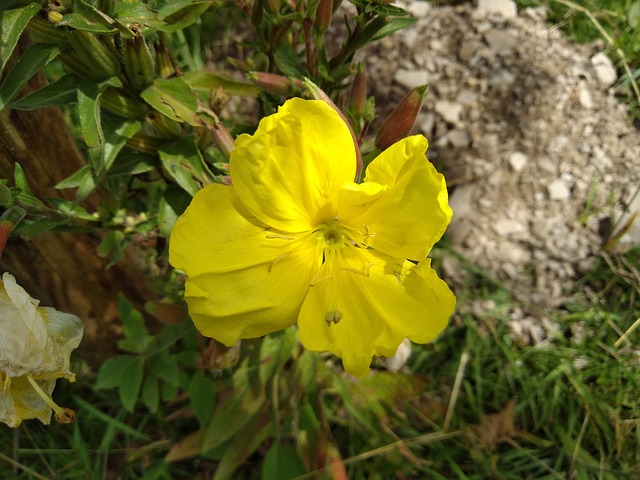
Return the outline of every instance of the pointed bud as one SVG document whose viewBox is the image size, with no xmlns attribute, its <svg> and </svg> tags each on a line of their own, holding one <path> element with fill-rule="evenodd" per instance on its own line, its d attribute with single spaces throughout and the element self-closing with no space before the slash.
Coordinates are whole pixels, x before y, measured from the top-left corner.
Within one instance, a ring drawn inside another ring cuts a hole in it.
<svg viewBox="0 0 640 480">
<path fill-rule="evenodd" d="M 131 39 L 124 40 L 124 61 L 126 74 L 132 86 L 141 90 L 152 84 L 155 78 L 155 61 L 154 56 L 143 35 L 141 26 L 137 23 L 133 23 L 130 27 L 135 36 Z"/>
<path fill-rule="evenodd" d="M 167 49 L 163 42 L 159 42 L 155 44 L 157 73 L 159 77 L 165 79 L 173 77 L 177 74 L 177 70 L 174 64 L 170 54 Z"/>
<path fill-rule="evenodd" d="M 352 85 L 349 101 L 349 106 L 352 112 L 361 116 L 364 112 L 367 98 L 367 80 L 364 66 L 364 62 L 359 62 L 357 68 L 357 72 Z"/>
<path fill-rule="evenodd" d="M 398 141 L 408 136 L 413 128 L 418 114 L 421 108 L 423 99 L 428 89 L 428 85 L 423 85 L 410 90 L 400 102 L 390 115 L 386 118 L 376 137 L 375 144 L 380 150 L 384 150 Z"/>
<path fill-rule="evenodd" d="M 272 93 L 289 96 L 304 88 L 304 85 L 302 81 L 297 79 L 290 79 L 286 77 L 275 74 L 264 72 L 250 72 L 246 75 L 252 82 L 262 89 L 270 93 Z"/>
<path fill-rule="evenodd" d="M 111 40 L 106 38 L 104 43 L 100 37 L 90 32 L 79 30 L 71 30 L 68 34 L 69 41 L 73 49 L 85 67 L 85 75 L 95 78 L 107 78 L 118 74 L 120 70 L 120 64 L 113 48 L 109 48 L 107 43 Z"/>
<path fill-rule="evenodd" d="M 331 23 L 333 10 L 333 0 L 320 0 L 317 9 L 315 19 L 315 27 L 318 32 L 324 33 L 329 27 Z"/>
</svg>

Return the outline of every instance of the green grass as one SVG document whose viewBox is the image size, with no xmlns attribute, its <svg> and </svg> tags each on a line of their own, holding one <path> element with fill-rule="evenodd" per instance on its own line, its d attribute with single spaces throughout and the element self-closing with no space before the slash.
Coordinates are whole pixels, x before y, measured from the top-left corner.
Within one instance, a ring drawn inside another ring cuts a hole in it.
<svg viewBox="0 0 640 480">
<path fill-rule="evenodd" d="M 577 285 L 583 293 L 550 317 L 560 326 L 541 346 L 518 344 L 509 330 L 509 312 L 518 305 L 509 292 L 477 271 L 469 271 L 469 284 L 458 294 L 459 308 L 452 324 L 435 343 L 415 347 L 409 364 L 412 374 L 393 374 L 382 372 L 355 383 L 322 367 L 317 372 L 318 401 L 327 427 L 325 434 L 333 438 L 349 478 L 387 479 L 396 478 L 520 479 L 524 478 L 633 479 L 640 475 L 640 376 L 638 372 L 639 330 L 620 342 L 620 337 L 640 316 L 640 248 L 621 256 L 609 256 Z M 62 404 L 78 409 L 77 424 L 44 426 L 36 422 L 26 422 L 16 431 L 0 428 L 0 478 L 110 479 L 211 478 L 224 449 L 169 464 L 162 459 L 175 442 L 198 427 L 184 400 L 162 404 L 155 415 L 139 403 L 134 413 L 124 412 L 113 390 L 92 390 L 96 378 L 86 374 L 75 384 L 60 382 L 54 397 Z M 314 421 L 311 392 L 298 392 L 305 384 L 301 381 L 291 383 L 300 360 L 287 362 L 279 376 L 289 378 L 279 396 L 281 405 L 288 399 L 294 415 L 268 418 L 279 425 L 280 441 L 292 447 L 303 444 L 291 424 Z M 273 437 L 254 452 L 232 478 L 257 479 Z M 470 305 L 480 301 L 493 307 L 480 314 Z"/>
</svg>

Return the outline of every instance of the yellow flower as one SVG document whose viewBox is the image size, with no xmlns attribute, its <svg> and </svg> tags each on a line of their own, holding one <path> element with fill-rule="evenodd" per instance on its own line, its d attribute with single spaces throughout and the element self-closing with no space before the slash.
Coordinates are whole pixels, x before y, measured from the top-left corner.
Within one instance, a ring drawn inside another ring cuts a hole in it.
<svg viewBox="0 0 640 480">
<path fill-rule="evenodd" d="M 347 126 L 333 109 L 322 101 L 294 99 L 287 101 L 277 113 L 263 119 L 254 135 L 240 135 L 230 159 L 232 187 L 213 183 L 199 191 L 184 214 L 177 221 L 170 239 L 170 263 L 187 274 L 185 296 L 192 318 L 200 332 L 231 347 L 238 339 L 259 337 L 297 323 L 302 344 L 312 351 L 330 351 L 342 358 L 346 371 L 357 376 L 366 376 L 373 355 L 393 356 L 405 337 L 420 344 L 432 340 L 445 327 L 455 305 L 455 297 L 431 267 L 427 255 L 450 221 L 451 215 L 444 178 L 426 158 L 427 140 L 422 136 L 411 136 L 391 146 L 369 165 L 363 184 L 355 184 L 356 150 Z"/>
<path fill-rule="evenodd" d="M 57 421 L 67 422 L 73 411 L 63 409 L 54 403 L 51 397 L 57 378 L 65 377 L 71 381 L 75 381 L 75 376 L 69 369 L 70 354 L 80 343 L 83 332 L 83 325 L 79 318 L 74 315 L 59 312 L 52 308 L 38 307 L 39 302 L 31 297 L 24 289 L 17 284 L 15 278 L 8 273 L 4 273 L 0 287 L 0 365 L 0 421 L 12 427 L 18 427 L 23 420 L 37 418 L 45 424 L 50 424 L 52 409 L 56 410 Z"/>
</svg>

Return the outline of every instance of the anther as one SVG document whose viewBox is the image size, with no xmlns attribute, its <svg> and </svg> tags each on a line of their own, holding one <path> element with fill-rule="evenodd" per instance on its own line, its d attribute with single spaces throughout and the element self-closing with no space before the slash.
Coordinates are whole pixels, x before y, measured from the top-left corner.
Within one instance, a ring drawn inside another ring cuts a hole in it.
<svg viewBox="0 0 640 480">
<path fill-rule="evenodd" d="M 341 311 L 337 310 L 329 310 L 325 315 L 325 320 L 327 324 L 327 326 L 329 326 L 333 323 L 334 324 L 338 324 L 341 319 L 342 319 L 343 315 Z"/>
</svg>

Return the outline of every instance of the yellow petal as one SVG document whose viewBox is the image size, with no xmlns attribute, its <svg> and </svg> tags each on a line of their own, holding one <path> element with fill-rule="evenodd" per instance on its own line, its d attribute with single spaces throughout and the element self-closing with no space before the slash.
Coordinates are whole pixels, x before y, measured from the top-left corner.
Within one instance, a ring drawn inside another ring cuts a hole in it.
<svg viewBox="0 0 640 480">
<path fill-rule="evenodd" d="M 446 325 L 455 305 L 455 298 L 447 286 L 432 270 L 428 259 L 417 265 L 383 255 L 371 250 L 353 249 L 343 254 L 338 268 L 333 267 L 327 262 L 324 267 L 328 276 L 311 287 L 302 307 L 298 321 L 300 340 L 307 349 L 318 351 L 329 350 L 343 359 L 345 371 L 359 377 L 366 375 L 373 355 L 392 356 L 405 337 L 417 343 L 425 343 L 436 337 Z M 363 256 L 369 260 L 368 268 L 363 269 Z"/>
<path fill-rule="evenodd" d="M 368 166 L 363 185 L 347 184 L 341 193 L 338 217 L 341 223 L 348 224 L 363 235 L 357 240 L 391 256 L 419 260 L 425 259 L 433 245 L 440 239 L 450 221 L 452 213 L 448 203 L 448 196 L 444 178 L 426 158 L 425 154 L 428 144 L 426 138 L 418 135 L 406 138 L 389 147 Z"/>
<path fill-rule="evenodd" d="M 214 338 L 228 346 L 234 346 L 238 339 L 259 337 L 285 328 L 295 323 L 300 307 L 309 288 L 310 279 L 314 276 L 321 258 L 316 248 L 315 240 L 308 237 L 306 241 L 297 241 L 290 250 L 274 261 L 266 260 L 239 270 L 223 273 L 203 273 L 189 278 L 186 283 L 185 298 L 188 304 L 190 315 L 199 331 L 204 335 Z"/>
<path fill-rule="evenodd" d="M 324 102 L 316 100 L 304 100 L 295 98 L 286 102 L 277 113 L 263 119 L 254 135 L 242 135 L 238 137 L 230 159 L 231 179 L 239 197 L 248 210 L 265 224 L 280 230 L 293 233 L 307 231 L 334 218 L 337 212 L 337 195 L 343 183 L 354 180 L 356 165 L 355 147 L 348 128 L 335 111 Z"/>
<path fill-rule="evenodd" d="M 185 294 L 191 317 L 201 333 L 232 347 L 240 338 L 254 338 L 279 330 L 293 324 L 312 277 L 322 261 L 322 252 L 317 250 L 315 238 L 309 235 L 298 238 L 271 231 L 247 211 L 240 201 L 233 187 L 211 184 L 198 192 L 185 212 L 177 221 L 170 238 L 170 261 L 173 266 L 184 271 L 188 277 Z"/>
<path fill-rule="evenodd" d="M 17 377 L 28 374 L 51 378 L 56 378 L 61 376 L 74 377 L 68 370 L 71 352 L 79 345 L 83 334 L 83 325 L 81 320 L 75 315 L 60 312 L 52 308 L 37 306 L 39 302 L 31 297 L 24 289 L 17 284 L 15 278 L 10 273 L 4 273 L 0 287 L 0 350 L 0 371 L 10 377 Z"/>
<path fill-rule="evenodd" d="M 210 184 L 198 192 L 185 212 L 178 219 L 171 234 L 169 249 L 169 261 L 174 267 L 184 271 L 190 277 L 206 273 L 222 273 L 246 268 L 258 264 L 273 262 L 290 250 L 293 237 L 287 237 L 271 231 L 247 211 L 238 199 L 233 187 L 216 184 Z"/>
<path fill-rule="evenodd" d="M 25 376 L 10 379 L 5 390 L 3 387 L 4 382 L 0 382 L 0 421 L 13 428 L 18 427 L 24 420 L 38 418 L 44 425 L 49 425 L 51 419 L 52 409 L 32 387 Z M 56 384 L 56 379 L 41 379 L 36 381 L 47 395 L 51 396 Z M 3 380 L 1 373 L 0 380 Z"/>
</svg>

